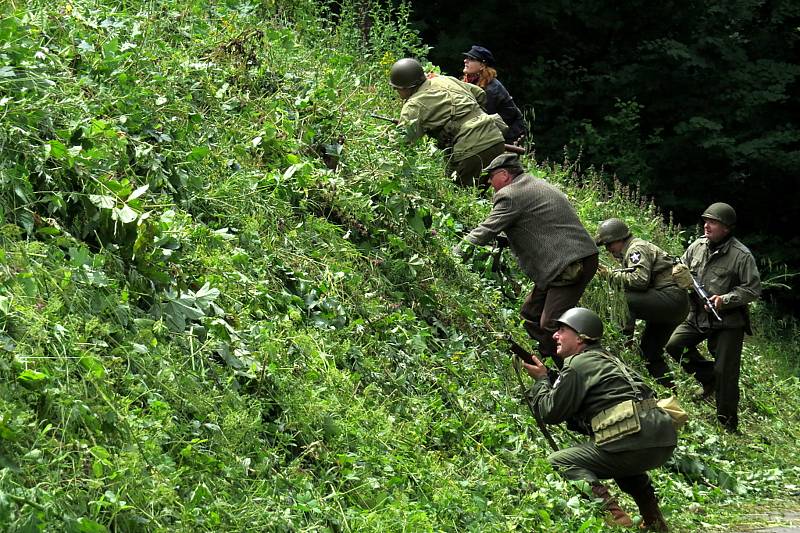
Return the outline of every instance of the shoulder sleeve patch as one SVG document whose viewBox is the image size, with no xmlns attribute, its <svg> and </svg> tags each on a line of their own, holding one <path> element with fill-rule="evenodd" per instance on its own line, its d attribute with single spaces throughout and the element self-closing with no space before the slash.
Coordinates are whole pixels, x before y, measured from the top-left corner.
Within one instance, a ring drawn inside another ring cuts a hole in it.
<svg viewBox="0 0 800 533">
<path fill-rule="evenodd" d="M 631 253 L 630 252 L 628 259 L 629 264 L 630 264 L 634 265 L 639 263 L 642 257 L 640 252 L 636 251 Z"/>
</svg>

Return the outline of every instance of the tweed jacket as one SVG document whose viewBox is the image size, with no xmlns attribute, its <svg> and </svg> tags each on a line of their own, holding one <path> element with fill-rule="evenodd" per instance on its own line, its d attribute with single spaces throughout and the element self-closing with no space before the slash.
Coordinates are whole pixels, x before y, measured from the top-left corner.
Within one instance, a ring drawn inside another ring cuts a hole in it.
<svg viewBox="0 0 800 533">
<path fill-rule="evenodd" d="M 492 211 L 483 222 L 466 236 L 466 240 L 477 245 L 489 244 L 499 233 L 504 232 L 523 272 L 542 289 L 547 289 L 551 283 L 570 264 L 599 252 L 594 241 L 581 223 L 575 210 L 564 193 L 544 180 L 525 173 L 518 176 L 510 183 L 494 194 Z"/>
</svg>

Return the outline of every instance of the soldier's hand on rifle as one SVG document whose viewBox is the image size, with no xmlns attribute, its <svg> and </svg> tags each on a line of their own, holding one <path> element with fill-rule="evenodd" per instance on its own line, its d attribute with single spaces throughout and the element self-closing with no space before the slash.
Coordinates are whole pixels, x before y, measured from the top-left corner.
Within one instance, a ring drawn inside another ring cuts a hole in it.
<svg viewBox="0 0 800 533">
<path fill-rule="evenodd" d="M 536 356 L 532 356 L 534 364 L 532 365 L 522 361 L 520 362 L 528 374 L 532 377 L 536 379 L 540 379 L 546 377 L 548 373 L 548 369 Z"/>
<path fill-rule="evenodd" d="M 598 269 L 597 270 L 596 275 L 601 278 L 606 278 L 610 277 L 611 271 L 607 266 L 602 263 L 598 265 Z"/>
<path fill-rule="evenodd" d="M 709 299 L 714 305 L 715 309 L 720 310 L 724 302 L 723 301 L 723 297 L 719 295 L 711 295 L 710 294 Z M 705 306 L 709 312 L 711 310 L 707 308 L 709 306 Z"/>
</svg>

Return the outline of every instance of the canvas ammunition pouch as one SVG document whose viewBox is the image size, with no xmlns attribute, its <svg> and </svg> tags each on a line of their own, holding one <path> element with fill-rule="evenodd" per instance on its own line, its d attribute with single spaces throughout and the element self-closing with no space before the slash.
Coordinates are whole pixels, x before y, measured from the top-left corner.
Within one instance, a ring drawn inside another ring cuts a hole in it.
<svg viewBox="0 0 800 533">
<path fill-rule="evenodd" d="M 691 289 L 693 286 L 692 278 L 688 266 L 682 263 L 676 263 L 672 269 L 672 278 L 676 285 L 682 289 Z"/>
<path fill-rule="evenodd" d="M 682 408 L 675 396 L 669 396 L 668 398 L 662 399 L 657 401 L 657 406 L 664 411 L 671 417 L 673 425 L 676 431 L 680 430 L 688 420 L 689 416 L 687 412 Z"/>
<path fill-rule="evenodd" d="M 657 404 L 655 399 L 647 399 L 642 401 L 628 400 L 619 403 L 600 412 L 591 419 L 591 425 L 594 436 L 595 444 L 602 446 L 639 432 L 641 428 L 640 413 L 655 408 Z"/>
<path fill-rule="evenodd" d="M 444 149 L 453 146 L 456 137 L 465 123 L 469 121 L 480 117 L 483 113 L 478 109 L 456 118 L 456 111 L 454 107 L 451 111 L 451 119 L 435 132 L 433 132 L 437 142 L 437 147 Z"/>
<path fill-rule="evenodd" d="M 580 259 L 569 264 L 549 285 L 555 287 L 575 284 L 582 274 L 583 270 L 583 259 Z"/>
</svg>

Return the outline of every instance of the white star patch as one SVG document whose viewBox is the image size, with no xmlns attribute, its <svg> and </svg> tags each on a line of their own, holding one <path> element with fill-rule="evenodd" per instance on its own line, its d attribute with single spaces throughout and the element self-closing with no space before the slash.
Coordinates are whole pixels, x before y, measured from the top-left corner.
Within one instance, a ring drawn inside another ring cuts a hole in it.
<svg viewBox="0 0 800 533">
<path fill-rule="evenodd" d="M 629 255 L 629 263 L 634 265 L 639 263 L 641 259 L 641 253 L 639 252 L 634 252 Z"/>
</svg>

